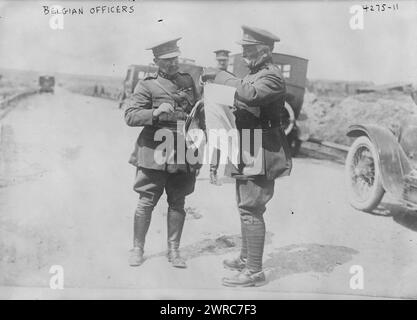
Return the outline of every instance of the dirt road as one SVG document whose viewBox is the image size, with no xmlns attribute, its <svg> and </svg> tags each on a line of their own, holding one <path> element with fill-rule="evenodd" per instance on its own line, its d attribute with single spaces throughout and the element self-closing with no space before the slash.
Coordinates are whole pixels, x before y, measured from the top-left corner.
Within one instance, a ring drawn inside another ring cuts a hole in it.
<svg viewBox="0 0 417 320">
<path fill-rule="evenodd" d="M 374 214 L 367 214 L 351 209 L 345 198 L 342 166 L 328 161 L 308 159 L 295 159 L 292 177 L 277 180 L 275 196 L 269 204 L 266 218 L 268 235 L 264 263 L 269 281 L 266 286 L 254 289 L 237 290 L 221 286 L 221 278 L 232 273 L 222 268 L 221 260 L 238 253 L 239 218 L 234 202 L 234 184 L 227 181 L 220 187 L 208 184 L 206 169 L 199 176 L 195 193 L 187 198 L 188 213 L 182 241 L 183 255 L 188 258 L 188 270 L 172 269 L 164 256 L 166 245 L 166 201 L 163 197 L 154 212 L 146 246 L 147 261 L 139 268 L 130 268 L 126 259 L 131 245 L 133 212 L 138 198 L 131 188 L 135 170 L 127 161 L 137 135 L 137 129 L 127 127 L 116 103 L 97 98 L 81 96 L 58 89 L 54 95 L 46 94 L 35 96 L 23 101 L 2 120 L 0 148 L 0 283 L 3 287 L 3 296 L 27 296 L 29 292 L 16 287 L 31 287 L 38 297 L 48 297 L 51 265 L 61 265 L 64 270 L 65 287 L 68 293 L 78 288 L 89 288 L 87 296 L 123 297 L 128 292 L 135 298 L 266 298 L 302 296 L 308 293 L 392 297 L 417 297 L 417 216 L 385 197 L 382 209 Z M 360 266 L 363 271 L 363 289 L 352 289 L 350 285 L 353 271 L 352 266 Z"/>
</svg>

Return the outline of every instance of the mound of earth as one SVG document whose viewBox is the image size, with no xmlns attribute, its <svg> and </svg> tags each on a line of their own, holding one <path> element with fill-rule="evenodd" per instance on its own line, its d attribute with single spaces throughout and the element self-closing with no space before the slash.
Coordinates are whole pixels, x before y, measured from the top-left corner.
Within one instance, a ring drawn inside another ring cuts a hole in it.
<svg viewBox="0 0 417 320">
<path fill-rule="evenodd" d="M 350 138 L 345 135 L 349 126 L 355 124 L 377 124 L 386 127 L 395 131 L 404 123 L 413 122 L 417 123 L 417 105 L 409 94 L 397 91 L 384 91 L 352 95 L 347 97 L 329 96 L 316 96 L 315 94 L 307 92 L 305 96 L 305 101 L 303 107 L 303 113 L 308 117 L 303 122 L 308 129 L 311 137 L 319 139 L 347 145 L 351 143 Z"/>
</svg>

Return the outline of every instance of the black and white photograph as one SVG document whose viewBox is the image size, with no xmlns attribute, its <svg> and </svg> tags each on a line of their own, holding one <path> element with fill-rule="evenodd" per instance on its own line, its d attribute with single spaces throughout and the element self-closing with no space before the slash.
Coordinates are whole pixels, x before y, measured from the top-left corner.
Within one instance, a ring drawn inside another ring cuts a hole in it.
<svg viewBox="0 0 417 320">
<path fill-rule="evenodd" d="M 256 316 L 256 300 L 417 299 L 417 1 L 290 1 L 268 0 L 226 1 L 168 1 L 156 0 L 20 1 L 0 0 L 0 300 L 224 300 L 221 306 L 207 304 L 205 308 L 162 306 L 155 315 L 235 314 Z M 236 300 L 254 301 L 250 304 L 227 304 Z"/>
</svg>

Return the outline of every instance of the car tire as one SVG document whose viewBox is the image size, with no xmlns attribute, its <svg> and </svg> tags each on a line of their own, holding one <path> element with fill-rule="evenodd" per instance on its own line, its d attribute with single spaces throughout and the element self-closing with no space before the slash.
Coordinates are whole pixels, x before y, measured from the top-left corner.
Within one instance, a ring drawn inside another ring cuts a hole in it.
<svg viewBox="0 0 417 320">
<path fill-rule="evenodd" d="M 294 158 L 298 154 L 301 146 L 301 142 L 298 138 L 298 132 L 296 124 L 295 113 L 293 109 L 290 104 L 286 100 L 283 111 L 281 114 L 281 126 L 287 138 L 287 141 L 291 151 L 291 154 Z"/>
<path fill-rule="evenodd" d="M 382 184 L 382 180 L 380 172 L 379 157 L 376 148 L 367 136 L 359 136 L 351 146 L 347 155 L 345 165 L 345 180 L 350 204 L 355 208 L 362 211 L 369 212 L 375 209 L 379 204 L 385 192 Z"/>
<path fill-rule="evenodd" d="M 298 154 L 300 150 L 302 141 L 298 138 L 298 130 L 297 126 L 294 126 L 292 131 L 285 137 L 287 137 L 287 141 L 291 151 L 291 155 L 292 157 L 296 157 Z"/>
</svg>

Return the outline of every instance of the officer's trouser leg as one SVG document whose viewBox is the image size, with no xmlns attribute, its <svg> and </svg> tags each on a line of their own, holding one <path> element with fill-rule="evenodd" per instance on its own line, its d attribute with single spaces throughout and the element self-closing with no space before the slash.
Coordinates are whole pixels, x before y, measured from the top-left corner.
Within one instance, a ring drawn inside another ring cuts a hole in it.
<svg viewBox="0 0 417 320">
<path fill-rule="evenodd" d="M 246 242 L 247 252 L 246 268 L 253 272 L 258 272 L 262 270 L 262 261 L 264 248 L 265 234 L 265 223 L 263 218 L 263 214 L 266 209 L 266 203 L 272 198 L 274 190 L 274 180 L 267 180 L 263 177 L 259 177 L 254 180 L 236 180 L 236 194 L 238 207 L 241 219 L 242 237 L 242 251 L 245 249 L 244 245 Z"/>
</svg>

